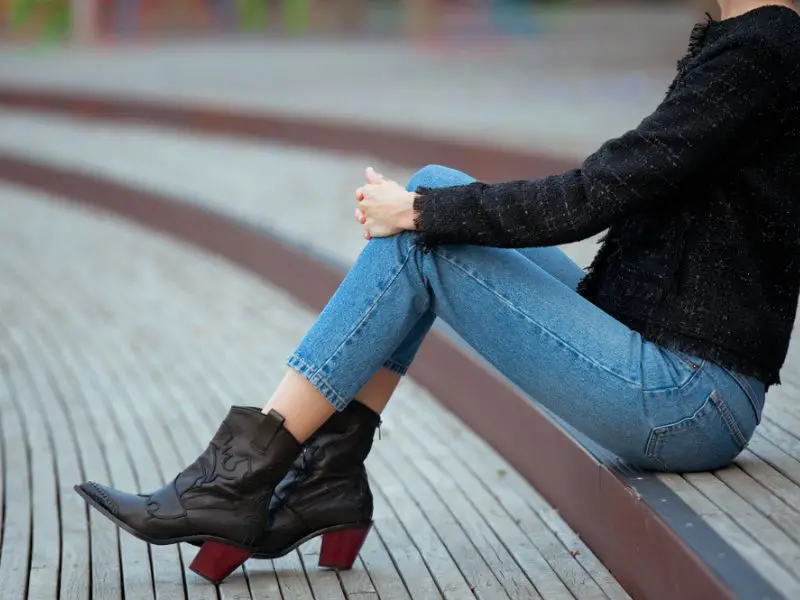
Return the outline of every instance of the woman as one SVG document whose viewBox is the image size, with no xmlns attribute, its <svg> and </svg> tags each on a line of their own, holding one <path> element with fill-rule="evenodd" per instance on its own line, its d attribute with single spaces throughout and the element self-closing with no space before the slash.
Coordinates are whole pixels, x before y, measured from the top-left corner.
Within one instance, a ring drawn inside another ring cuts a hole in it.
<svg viewBox="0 0 800 600">
<path fill-rule="evenodd" d="M 75 488 L 91 504 L 124 529 L 153 544 L 203 543 L 192 568 L 218 582 L 250 556 L 277 557 L 316 535 L 323 535 L 320 565 L 349 569 L 371 524 L 372 500 L 363 465 L 381 412 L 437 315 L 451 325 L 462 337 L 534 399 L 637 468 L 692 472 L 724 467 L 745 447 L 761 417 L 767 387 L 778 382 L 795 316 L 800 286 L 800 76 L 800 18 L 790 1 L 720 1 L 723 19 L 695 27 L 689 51 L 661 105 L 634 130 L 608 142 L 578 169 L 544 179 L 488 185 L 443 167 L 428 167 L 417 173 L 405 189 L 368 169 L 367 184 L 358 191 L 356 216 L 371 241 L 292 357 L 287 374 L 263 409 L 233 406 L 205 452 L 169 484 L 149 495 L 134 495 L 89 482 Z M 587 276 L 553 245 L 580 240 L 610 229 Z"/>
</svg>

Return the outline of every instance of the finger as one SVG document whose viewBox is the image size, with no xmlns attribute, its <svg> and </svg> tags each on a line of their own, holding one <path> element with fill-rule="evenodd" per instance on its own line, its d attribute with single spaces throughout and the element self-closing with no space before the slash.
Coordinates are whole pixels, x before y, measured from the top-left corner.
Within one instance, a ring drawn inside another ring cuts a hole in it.
<svg viewBox="0 0 800 600">
<path fill-rule="evenodd" d="M 355 213 L 356 220 L 360 222 L 363 225 L 366 221 L 366 217 L 364 213 L 358 208 L 356 208 Z"/>
<path fill-rule="evenodd" d="M 382 175 L 376 172 L 372 167 L 368 167 L 365 172 L 365 176 L 366 180 L 369 184 L 377 185 L 382 183 L 386 180 Z"/>
<path fill-rule="evenodd" d="M 357 189 L 357 199 L 360 195 L 360 201 L 368 197 L 368 196 L 379 188 L 379 186 L 374 184 L 367 184 Z"/>
</svg>

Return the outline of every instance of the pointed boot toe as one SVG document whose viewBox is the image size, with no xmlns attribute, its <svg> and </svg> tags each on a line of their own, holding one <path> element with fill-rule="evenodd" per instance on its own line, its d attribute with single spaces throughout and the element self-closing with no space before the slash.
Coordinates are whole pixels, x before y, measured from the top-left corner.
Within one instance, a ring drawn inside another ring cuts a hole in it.
<svg viewBox="0 0 800 600">
<path fill-rule="evenodd" d="M 85 501 L 119 526 L 146 541 L 153 543 L 160 543 L 148 536 L 145 525 L 142 521 L 142 517 L 148 514 L 148 502 L 149 496 L 123 492 L 95 482 L 90 481 L 73 487 L 77 493 L 83 497 Z"/>
<path fill-rule="evenodd" d="M 115 489 L 91 481 L 75 486 L 76 491 L 96 508 L 102 511 L 111 517 L 118 518 L 120 513 L 119 504 L 117 500 L 119 493 Z"/>
<path fill-rule="evenodd" d="M 267 509 L 273 490 L 290 468 L 302 447 L 283 426 L 283 418 L 275 410 L 266 415 L 259 410 L 233 406 L 204 453 L 166 485 L 148 495 L 129 494 L 90 481 L 74 488 L 88 503 L 121 527 L 145 541 L 161 545 L 182 542 L 213 542 L 221 557 L 211 565 L 198 564 L 197 571 L 217 583 L 257 549 L 257 541 L 263 536 L 267 521 Z"/>
</svg>

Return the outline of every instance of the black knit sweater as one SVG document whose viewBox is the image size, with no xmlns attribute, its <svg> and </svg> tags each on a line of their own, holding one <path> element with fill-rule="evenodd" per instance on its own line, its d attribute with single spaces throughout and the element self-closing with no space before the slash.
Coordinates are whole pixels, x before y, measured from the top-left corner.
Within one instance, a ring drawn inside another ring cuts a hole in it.
<svg viewBox="0 0 800 600">
<path fill-rule="evenodd" d="M 693 32 L 688 54 L 679 62 L 677 75 L 660 106 L 635 129 L 606 143 L 575 170 L 541 179 L 494 184 L 478 183 L 441 189 L 420 188 L 415 203 L 419 245 L 426 249 L 439 244 L 472 244 L 503 247 L 548 246 L 578 241 L 608 229 L 603 244 L 578 290 L 583 296 L 654 343 L 676 348 L 770 383 L 778 383 L 797 309 L 800 276 L 800 15 L 787 8 L 769 5 L 731 19 L 698 25 Z"/>
</svg>

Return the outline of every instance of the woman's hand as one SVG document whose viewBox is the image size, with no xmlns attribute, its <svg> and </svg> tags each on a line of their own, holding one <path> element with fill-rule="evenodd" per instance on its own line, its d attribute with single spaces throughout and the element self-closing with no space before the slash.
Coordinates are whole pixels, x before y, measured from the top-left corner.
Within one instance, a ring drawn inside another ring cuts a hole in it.
<svg viewBox="0 0 800 600">
<path fill-rule="evenodd" d="M 405 190 L 401 185 L 378 174 L 370 167 L 364 172 L 367 184 L 357 190 L 356 195 L 359 205 L 355 212 L 356 218 L 364 227 L 364 235 L 366 239 L 391 236 L 406 230 L 414 230 L 414 213 L 413 204 L 416 194 Z"/>
</svg>

